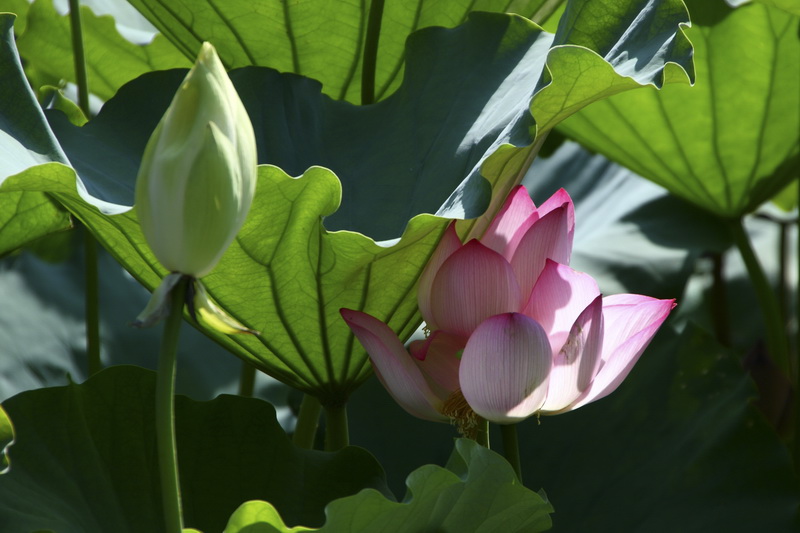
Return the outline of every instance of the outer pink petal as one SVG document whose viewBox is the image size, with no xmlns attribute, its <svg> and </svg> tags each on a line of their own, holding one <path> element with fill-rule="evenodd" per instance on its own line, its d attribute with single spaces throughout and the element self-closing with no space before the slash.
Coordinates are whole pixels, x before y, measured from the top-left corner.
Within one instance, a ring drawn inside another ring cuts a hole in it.
<svg viewBox="0 0 800 533">
<path fill-rule="evenodd" d="M 424 341 L 416 341 L 409 347 L 411 354 L 418 360 L 417 365 L 428 378 L 428 382 L 438 388 L 437 395 L 444 398 L 459 388 L 459 371 L 461 352 L 465 346 L 468 339 L 439 330 L 432 333 L 430 337 Z"/>
<path fill-rule="evenodd" d="M 340 309 L 341 315 L 370 356 L 376 375 L 393 398 L 409 413 L 420 418 L 436 421 L 446 421 L 449 419 L 439 412 L 443 402 L 433 391 L 413 359 L 394 332 L 383 322 L 365 313 L 347 309 Z"/>
<path fill-rule="evenodd" d="M 446 230 L 436 249 L 427 264 L 420 278 L 418 288 L 418 304 L 423 318 L 431 330 L 439 328 L 433 320 L 431 309 L 430 297 L 432 284 L 436 274 L 444 261 L 463 245 L 456 231 L 455 222 L 452 222 Z"/>
<path fill-rule="evenodd" d="M 546 401 L 540 409 L 545 414 L 562 410 L 578 399 L 591 384 L 599 368 L 603 341 L 603 299 L 599 295 L 580 315 L 571 329 L 568 339 L 554 359 Z"/>
<path fill-rule="evenodd" d="M 529 295 L 544 268 L 547 258 L 567 266 L 571 257 L 572 241 L 568 232 L 568 212 L 566 204 L 549 212 L 531 226 L 521 240 L 511 260 L 511 264 L 521 288 L 524 294 Z"/>
<path fill-rule="evenodd" d="M 601 367 L 587 392 L 569 409 L 574 409 L 602 398 L 614 391 L 627 376 L 670 312 L 675 306 L 675 300 L 660 300 L 644 296 L 624 294 L 606 297 L 603 303 L 603 312 L 605 323 Z"/>
<path fill-rule="evenodd" d="M 461 390 L 466 401 L 477 414 L 488 420 L 499 423 L 511 423 L 525 419 L 539 410 L 547 395 L 551 357 L 551 349 L 545 332 L 539 324 L 525 315 L 517 313 L 507 313 L 487 318 L 475 331 L 468 341 L 463 353 L 460 371 Z"/>
<path fill-rule="evenodd" d="M 595 280 L 587 274 L 576 271 L 566 266 L 547 260 L 545 267 L 538 279 L 525 308 L 525 314 L 539 322 L 548 334 L 555 358 L 567 340 L 568 336 L 573 325 L 582 312 L 600 295 L 599 289 Z"/>
<path fill-rule="evenodd" d="M 472 240 L 450 256 L 441 266 L 432 284 L 431 305 L 432 316 L 439 328 L 467 338 L 481 322 L 490 316 L 507 312 L 516 312 L 522 309 L 525 301 L 510 265 L 501 255 L 485 247 L 478 240 Z"/>
<path fill-rule="evenodd" d="M 520 185 L 515 187 L 509 194 L 502 208 L 497 214 L 481 239 L 482 244 L 504 256 L 507 260 L 511 258 L 520 240 L 527 230 L 539 217 L 536 209 L 525 187 Z"/>
<path fill-rule="evenodd" d="M 566 204 L 567 208 L 567 221 L 570 243 L 574 234 L 575 218 L 574 205 L 571 198 L 567 192 L 562 188 L 557 191 L 547 200 L 538 207 L 539 217 L 543 217 L 549 212 Z"/>
</svg>

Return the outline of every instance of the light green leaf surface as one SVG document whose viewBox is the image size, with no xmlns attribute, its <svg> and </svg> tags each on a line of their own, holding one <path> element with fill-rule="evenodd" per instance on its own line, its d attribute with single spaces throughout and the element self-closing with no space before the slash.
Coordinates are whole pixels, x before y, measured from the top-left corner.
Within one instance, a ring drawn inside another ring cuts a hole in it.
<svg viewBox="0 0 800 533">
<path fill-rule="evenodd" d="M 300 526 L 294 528 L 290 528 L 285 525 L 280 515 L 274 507 L 268 502 L 254 500 L 245 503 L 236 510 L 231 517 L 223 533 L 297 533 L 305 531 L 317 531 L 317 529 L 307 528 Z"/>
<path fill-rule="evenodd" d="M 123 38 L 117 30 L 111 16 L 96 16 L 89 7 L 82 7 L 81 12 L 89 91 L 103 100 L 110 99 L 123 84 L 148 71 L 191 66 L 192 60 L 186 58 L 165 39 L 157 35 L 151 44 L 136 45 Z M 37 0 L 31 5 L 26 18 L 26 28 L 18 40 L 19 54 L 42 73 L 71 82 L 75 80 L 69 19 L 68 15 L 58 15 L 51 0 Z"/>
<path fill-rule="evenodd" d="M 326 524 L 317 531 L 335 533 L 369 533 L 379 531 L 386 533 L 413 533 L 422 531 L 532 533 L 550 530 L 553 507 L 538 494 L 519 484 L 511 467 L 502 457 L 470 440 L 458 439 L 447 468 L 430 465 L 422 466 L 407 477 L 408 494 L 402 503 L 391 502 L 374 490 L 364 490 L 356 495 L 334 501 L 328 507 Z M 269 504 L 265 502 L 250 502 L 235 513 L 226 533 L 264 532 L 281 531 Z"/>
<path fill-rule="evenodd" d="M 493 14 L 472 15 L 469 22 L 453 30 L 428 28 L 409 39 L 408 68 L 403 86 L 388 100 L 362 108 L 324 98 L 317 83 L 265 69 L 242 69 L 231 74 L 255 124 L 262 161 L 275 164 L 291 175 L 307 174 L 297 181 L 274 169 L 262 169 L 256 205 L 238 240 L 206 283 L 213 297 L 235 318 L 264 334 L 258 338 L 215 338 L 266 372 L 332 403 L 342 401 L 369 373 L 367 357 L 338 316 L 339 307 L 359 308 L 384 320 L 404 339 L 417 327 L 415 281 L 444 228 L 445 220 L 419 214 L 439 212 L 443 216 L 476 217 L 485 211 L 492 186 L 496 204 L 502 201 L 507 188 L 522 179 L 534 147 L 506 148 L 504 153 L 521 149 L 524 155 L 477 172 L 486 157 L 506 142 L 527 146 L 531 121 L 529 106 L 553 37 L 522 18 Z M 145 245 L 130 206 L 134 181 L 142 148 L 184 74 L 179 71 L 149 74 L 124 87 L 104 108 L 102 114 L 80 129 L 55 112 L 49 118 L 86 188 L 76 192 L 70 168 L 43 164 L 4 180 L 3 191 L 48 190 L 88 226 L 133 275 L 152 291 L 164 274 Z M 394 248 L 380 247 L 363 236 L 325 231 L 335 228 L 358 231 L 382 240 L 405 236 Z M 318 168 L 304 172 L 314 165 L 325 165 L 337 174 Z M 619 23 L 616 30 L 626 33 L 632 26 Z"/>
<path fill-rule="evenodd" d="M 282 72 L 291 72 L 315 79 L 322 83 L 324 93 L 335 99 L 361 103 L 362 66 L 370 8 L 375 3 L 359 0 L 284 2 L 271 1 L 254 4 L 248 0 L 231 0 L 225 3 L 224 10 L 214 2 L 207 0 L 188 0 L 179 5 L 163 0 L 131 0 L 134 6 L 189 58 L 194 57 L 204 39 L 214 44 L 226 66 L 232 68 L 254 65 L 270 67 Z M 545 2 L 538 0 L 505 1 L 475 0 L 414 0 L 385 3 L 377 48 L 377 66 L 375 77 L 376 100 L 382 99 L 397 90 L 403 77 L 406 39 L 413 31 L 432 26 L 454 27 L 464 22 L 471 11 L 503 12 L 509 10 L 527 16 L 534 16 Z"/>
<path fill-rule="evenodd" d="M 673 84 L 660 91 L 649 89 L 621 94 L 590 106 L 564 122 L 559 128 L 569 136 L 663 186 L 671 192 L 723 217 L 735 217 L 751 211 L 772 197 L 800 173 L 800 36 L 798 30 L 799 19 L 779 10 L 753 3 L 731 11 L 722 0 L 690 2 L 693 26 L 687 33 L 694 44 L 697 81 L 694 87 Z"/>
<path fill-rule="evenodd" d="M 16 440 L 9 450 L 11 469 L 0 477 L 0 530 L 9 532 L 45 529 L 62 532 L 134 533 L 163 531 L 153 418 L 155 373 L 137 367 L 119 366 L 108 368 L 82 384 L 28 391 L 7 400 L 2 404 L 15 426 Z M 245 501 L 257 499 L 269 500 L 290 524 L 320 525 L 325 521 L 324 508 L 329 501 L 371 487 L 388 495 L 381 466 L 364 449 L 349 447 L 334 453 L 298 449 L 291 443 L 275 419 L 274 407 L 261 400 L 225 395 L 208 402 L 197 402 L 181 396 L 176 398 L 176 426 L 185 525 L 203 531 L 222 531 L 230 515 Z"/>
<path fill-rule="evenodd" d="M 47 127 L 41 127 L 44 122 L 43 115 L 25 80 L 16 52 L 12 27 L 14 15 L 1 15 L 0 20 L 0 77 L 3 81 L 0 85 L 0 166 L 3 175 L 13 174 L 31 166 L 53 160 L 67 161 L 63 153 Z M 0 194 L 0 256 L 48 233 L 68 228 L 70 224 L 68 214 L 44 192 L 39 191 L 17 191 Z"/>
</svg>

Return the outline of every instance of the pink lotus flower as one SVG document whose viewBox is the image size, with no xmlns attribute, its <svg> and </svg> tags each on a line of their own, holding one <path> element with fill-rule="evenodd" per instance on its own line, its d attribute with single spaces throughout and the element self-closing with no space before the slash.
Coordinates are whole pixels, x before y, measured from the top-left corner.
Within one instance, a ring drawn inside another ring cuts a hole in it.
<svg viewBox="0 0 800 533">
<path fill-rule="evenodd" d="M 567 266 L 570 258 L 574 228 L 574 208 L 568 194 L 561 189 L 537 209 L 523 186 L 515 188 L 482 239 L 462 244 L 451 223 L 420 279 L 418 297 L 420 310 L 431 334 L 424 340 L 411 342 L 408 352 L 388 325 L 363 312 L 341 309 L 341 314 L 371 358 L 377 376 L 397 402 L 414 416 L 435 421 L 455 421 L 467 432 L 477 416 L 499 423 L 515 423 L 536 413 L 555 414 L 571 410 L 608 395 L 623 381 L 672 309 L 675 301 L 630 294 L 602 297 L 594 279 Z"/>
</svg>

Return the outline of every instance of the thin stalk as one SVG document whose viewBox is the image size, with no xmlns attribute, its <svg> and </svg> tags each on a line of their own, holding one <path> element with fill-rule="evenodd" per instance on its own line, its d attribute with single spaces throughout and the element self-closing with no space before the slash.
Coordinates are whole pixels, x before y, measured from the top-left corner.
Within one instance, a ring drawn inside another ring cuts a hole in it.
<svg viewBox="0 0 800 533">
<path fill-rule="evenodd" d="M 294 444 L 305 449 L 313 449 L 317 432 L 320 414 L 322 407 L 318 399 L 311 395 L 305 394 L 301 403 L 300 409 L 293 437 Z"/>
<path fill-rule="evenodd" d="M 490 447 L 489 434 L 489 425 L 488 421 L 478 416 L 476 421 L 475 436 L 475 441 L 482 446 L 488 448 Z"/>
<path fill-rule="evenodd" d="M 255 367 L 246 361 L 242 361 L 242 367 L 240 377 L 239 392 L 239 396 L 252 397 L 254 394 L 256 375 L 256 371 Z"/>
<path fill-rule="evenodd" d="M 174 420 L 174 397 L 177 351 L 180 329 L 183 318 L 183 307 L 190 278 L 184 276 L 173 289 L 170 296 L 170 306 L 169 315 L 165 323 L 162 340 L 158 368 L 156 388 L 156 413 L 155 417 L 156 429 L 157 451 L 166 533 L 181 533 L 183 527 Z"/>
<path fill-rule="evenodd" d="M 513 468 L 518 479 L 522 484 L 522 478 L 521 463 L 518 439 L 517 424 L 501 424 L 500 426 L 503 445 L 503 454 Z"/>
<path fill-rule="evenodd" d="M 100 354 L 99 327 L 99 288 L 97 258 L 97 242 L 87 228 L 85 232 L 84 248 L 85 252 L 85 306 L 87 361 L 89 376 L 102 369 Z M 71 35 L 75 74 L 78 97 L 78 105 L 86 117 L 90 117 L 88 83 L 83 42 L 79 0 L 69 0 Z"/>
<path fill-rule="evenodd" d="M 79 0 L 69 0 L 70 19 L 72 44 L 76 82 L 78 94 L 78 105 L 88 119 L 89 117 L 89 103 L 88 80 L 85 59 L 85 55 L 82 36 L 82 27 L 81 22 Z"/>
<path fill-rule="evenodd" d="M 349 445 L 349 433 L 346 409 L 345 405 L 339 406 L 324 406 L 326 421 L 326 443 L 325 447 L 326 451 L 336 451 Z"/>
<path fill-rule="evenodd" d="M 90 376 L 102 370 L 102 364 L 100 354 L 99 315 L 99 285 L 98 262 L 98 243 L 88 229 L 84 227 L 85 301 L 86 343 L 88 366 L 88 372 Z"/>
<path fill-rule="evenodd" d="M 723 346 L 730 346 L 730 332 L 729 307 L 726 287 L 724 275 L 724 254 L 714 252 L 711 257 L 713 282 L 712 282 L 710 303 L 712 308 L 712 319 L 716 340 Z"/>
<path fill-rule="evenodd" d="M 786 376 L 791 378 L 788 348 L 788 340 L 784 333 L 784 325 L 777 296 L 771 286 L 761 265 L 756 256 L 744 227 L 742 219 L 737 219 L 731 223 L 732 234 L 746 266 L 750 278 L 755 289 L 758 302 L 763 316 L 766 335 L 766 343 L 767 349 L 773 360 Z"/>
<path fill-rule="evenodd" d="M 795 403 L 794 409 L 795 419 L 794 454 L 795 469 L 796 473 L 800 473 L 800 368 L 795 375 L 795 389 L 794 393 Z M 797 331 L 795 341 L 795 367 L 800 367 L 800 259 L 796 257 L 798 272 L 798 285 L 797 289 L 795 314 L 796 326 Z M 797 240 L 797 249 L 800 253 L 800 219 L 796 228 Z M 800 186 L 798 186 L 798 206 L 800 206 Z"/>
<path fill-rule="evenodd" d="M 365 41 L 362 66 L 361 91 L 361 101 L 362 105 L 367 105 L 375 102 L 375 88 L 378 48 L 385 0 L 372 0 L 369 13 Z"/>
</svg>

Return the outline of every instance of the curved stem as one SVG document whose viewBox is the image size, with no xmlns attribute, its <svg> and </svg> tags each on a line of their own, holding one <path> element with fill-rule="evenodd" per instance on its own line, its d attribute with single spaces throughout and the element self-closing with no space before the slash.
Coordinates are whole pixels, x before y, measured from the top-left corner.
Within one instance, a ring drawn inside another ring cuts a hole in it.
<svg viewBox="0 0 800 533">
<path fill-rule="evenodd" d="M 100 355 L 99 314 L 99 286 L 97 241 L 88 229 L 84 227 L 85 310 L 86 334 L 86 345 L 88 365 L 88 372 L 90 376 L 102 370 L 102 364 Z"/>
<path fill-rule="evenodd" d="M 293 443 L 299 447 L 306 449 L 313 449 L 315 441 L 322 406 L 317 398 L 308 394 L 304 394 L 293 436 Z"/>
<path fill-rule="evenodd" d="M 170 296 L 170 310 L 164 328 L 159 359 L 156 388 L 156 413 L 155 417 L 156 429 L 157 451 L 166 533 L 181 533 L 183 527 L 178 470 L 174 418 L 174 395 L 177 351 L 180 329 L 183 317 L 183 310 L 188 284 L 192 279 L 184 275 L 172 290 Z"/>
<path fill-rule="evenodd" d="M 489 433 L 489 425 L 488 421 L 478 416 L 476 421 L 475 436 L 475 441 L 479 444 L 487 448 L 491 447 L 490 446 Z"/>
<path fill-rule="evenodd" d="M 372 0 L 369 12 L 362 66 L 361 91 L 361 101 L 362 105 L 366 105 L 374 103 L 375 99 L 375 90 L 376 72 L 378 49 L 385 0 Z"/>
<path fill-rule="evenodd" d="M 76 82 L 78 93 L 78 104 L 88 120 L 90 115 L 89 110 L 89 103 L 88 80 L 85 59 L 85 55 L 82 37 L 82 28 L 81 24 L 79 0 L 69 0 L 71 34 Z"/>
<path fill-rule="evenodd" d="M 522 483 L 521 461 L 520 457 L 517 428 L 517 424 L 502 424 L 500 426 L 503 445 L 503 454 L 513 468 L 518 480 Z"/>
<path fill-rule="evenodd" d="M 746 266 L 750 278 L 755 289 L 758 302 L 763 316 L 766 335 L 766 342 L 767 350 L 778 367 L 791 379 L 791 374 L 788 347 L 788 340 L 784 333 L 783 321 L 778 300 L 774 291 L 769 282 L 763 269 L 756 256 L 744 227 L 742 219 L 737 219 L 731 224 L 732 234 Z"/>
<path fill-rule="evenodd" d="M 349 444 L 349 433 L 346 409 L 345 405 L 339 406 L 324 406 L 326 418 L 326 443 L 325 447 L 326 451 L 335 451 L 345 447 Z"/>
<path fill-rule="evenodd" d="M 240 377 L 239 392 L 239 396 L 252 397 L 254 394 L 256 375 L 256 368 L 246 361 L 242 361 L 242 367 Z"/>
</svg>

